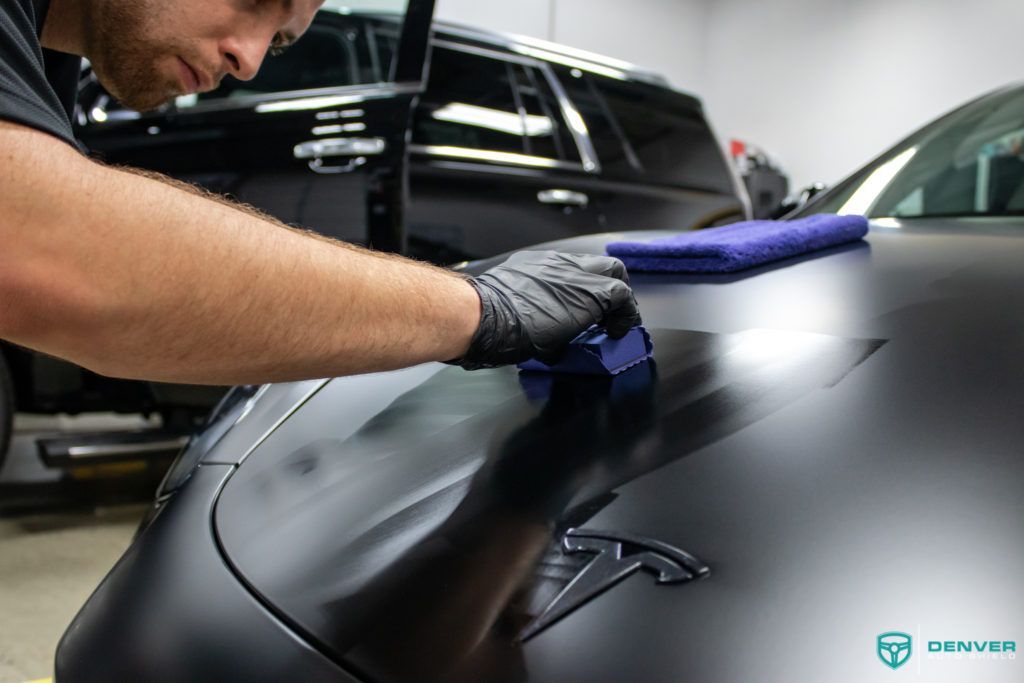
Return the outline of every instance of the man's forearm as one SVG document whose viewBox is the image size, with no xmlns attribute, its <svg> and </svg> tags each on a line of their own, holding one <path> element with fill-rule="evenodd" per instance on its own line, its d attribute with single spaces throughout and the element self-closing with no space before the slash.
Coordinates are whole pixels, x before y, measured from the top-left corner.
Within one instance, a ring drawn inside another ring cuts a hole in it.
<svg viewBox="0 0 1024 683">
<path fill-rule="evenodd" d="M 365 372 L 457 357 L 465 351 L 479 321 L 479 298 L 463 279 L 440 269 L 331 242 L 287 229 L 234 207 L 160 182 L 90 162 L 47 135 L 0 123 L 0 241 L 0 337 L 68 359 L 105 374 L 169 381 L 228 384 L 274 381 Z"/>
</svg>

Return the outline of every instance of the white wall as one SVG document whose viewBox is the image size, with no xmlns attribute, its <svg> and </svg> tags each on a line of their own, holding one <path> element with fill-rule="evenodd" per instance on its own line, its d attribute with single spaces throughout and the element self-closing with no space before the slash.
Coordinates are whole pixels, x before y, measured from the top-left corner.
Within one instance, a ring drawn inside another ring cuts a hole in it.
<svg viewBox="0 0 1024 683">
<path fill-rule="evenodd" d="M 914 129 L 969 98 L 1006 83 L 1024 79 L 1024 2 L 1018 0 L 629 0 L 520 0 L 509 2 L 471 0 L 438 0 L 438 16 L 497 30 L 535 36 L 624 59 L 665 74 L 678 87 L 700 95 L 723 142 L 735 137 L 759 145 L 779 161 L 797 187 L 816 181 L 834 182 Z"/>
<path fill-rule="evenodd" d="M 707 15 L 705 0 L 553 0 L 556 4 L 554 41 L 621 59 L 662 73 L 677 87 L 699 95 L 705 88 L 706 19 Z"/>
<path fill-rule="evenodd" d="M 438 0 L 436 17 L 488 29 L 540 38 L 609 56 L 659 71 L 681 88 L 698 94 L 703 88 L 706 18 L 705 0 L 633 0 L 627 3 L 622 0 L 517 0 L 513 3 L 475 0 Z"/>
<path fill-rule="evenodd" d="M 1016 0 L 849 0 L 715 0 L 709 4 L 706 105 L 721 134 L 755 142 L 778 157 L 797 186 L 816 180 L 834 182 L 914 129 L 969 98 L 1006 83 L 1024 78 L 1024 4 Z"/>
<path fill-rule="evenodd" d="M 492 0 L 437 0 L 435 14 L 436 18 L 467 24 L 475 27 L 509 33 L 519 34 L 544 39 L 550 39 L 550 22 L 554 0 L 516 0 L 512 2 L 496 2 Z"/>
</svg>

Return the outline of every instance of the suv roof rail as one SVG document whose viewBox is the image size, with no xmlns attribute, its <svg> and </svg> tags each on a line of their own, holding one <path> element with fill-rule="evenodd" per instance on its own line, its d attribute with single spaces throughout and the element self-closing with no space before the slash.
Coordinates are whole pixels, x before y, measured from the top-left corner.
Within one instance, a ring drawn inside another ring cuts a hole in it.
<svg viewBox="0 0 1024 683">
<path fill-rule="evenodd" d="M 522 54 L 622 80 L 632 80 L 675 90 L 666 77 L 661 74 L 622 60 L 536 38 L 484 29 L 449 21 L 435 19 L 432 26 L 435 32 L 472 40 Z M 320 11 L 332 11 L 340 14 L 361 16 L 385 20 L 398 20 L 402 15 L 376 11 L 349 10 L 335 6 L 324 6 Z"/>
</svg>

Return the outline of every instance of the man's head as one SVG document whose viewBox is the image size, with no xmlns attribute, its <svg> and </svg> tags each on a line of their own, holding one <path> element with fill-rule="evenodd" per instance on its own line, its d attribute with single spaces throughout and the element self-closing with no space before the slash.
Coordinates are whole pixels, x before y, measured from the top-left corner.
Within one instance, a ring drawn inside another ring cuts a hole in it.
<svg viewBox="0 0 1024 683">
<path fill-rule="evenodd" d="M 323 0 L 90 0 L 85 4 L 83 50 L 101 83 L 126 106 L 143 111 L 153 109 L 179 95 L 214 89 L 226 74 L 246 81 L 255 76 L 267 52 L 287 46 L 306 31 Z"/>
</svg>

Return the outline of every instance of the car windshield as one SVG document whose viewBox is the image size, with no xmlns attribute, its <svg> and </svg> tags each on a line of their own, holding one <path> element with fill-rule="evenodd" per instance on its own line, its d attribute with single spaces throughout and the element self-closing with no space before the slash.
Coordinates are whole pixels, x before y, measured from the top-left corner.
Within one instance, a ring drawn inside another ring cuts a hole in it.
<svg viewBox="0 0 1024 683">
<path fill-rule="evenodd" d="M 1024 87 L 1017 87 L 980 98 L 947 115 L 916 133 L 808 207 L 807 213 L 825 212 L 864 215 L 872 218 L 891 217 L 898 218 L 1024 215 Z"/>
</svg>

